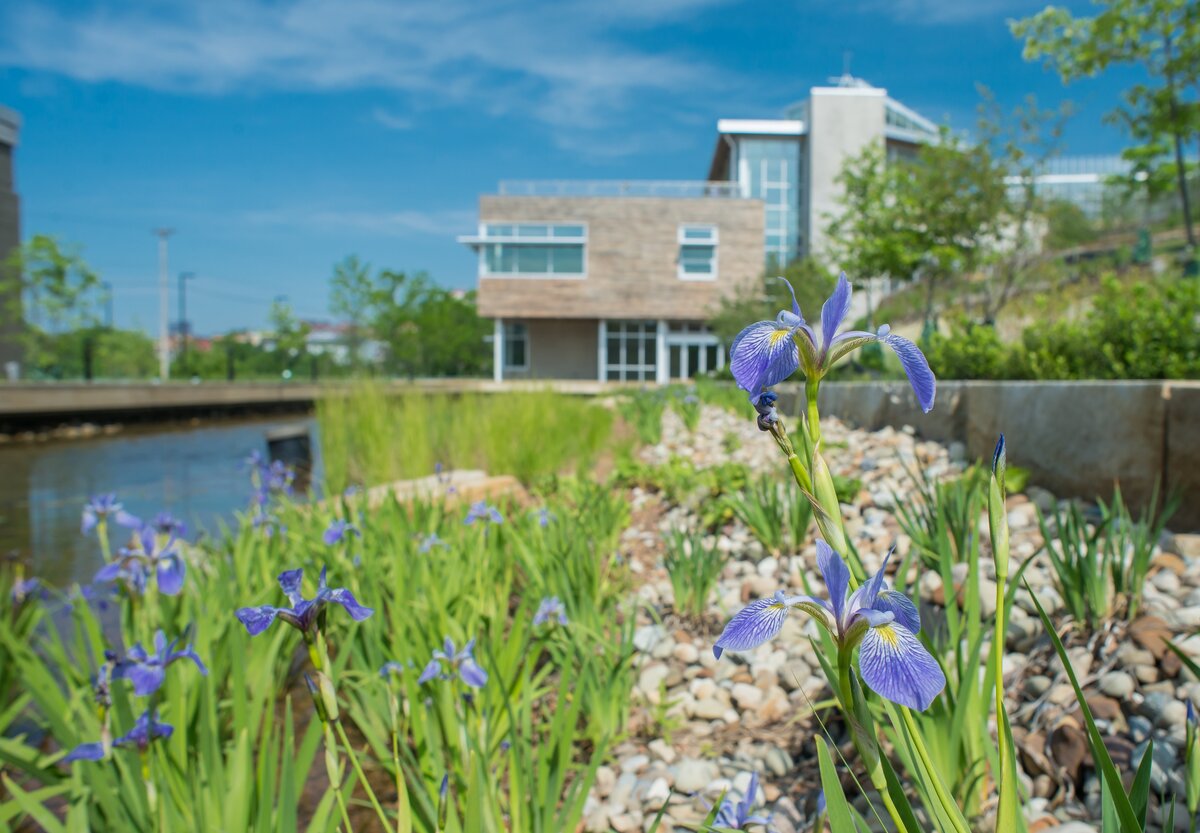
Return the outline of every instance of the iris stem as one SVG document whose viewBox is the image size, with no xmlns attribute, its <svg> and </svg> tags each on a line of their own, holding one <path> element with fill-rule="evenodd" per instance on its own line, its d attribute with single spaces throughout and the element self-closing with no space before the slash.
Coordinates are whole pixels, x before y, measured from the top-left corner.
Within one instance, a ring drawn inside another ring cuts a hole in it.
<svg viewBox="0 0 1200 833">
<path fill-rule="evenodd" d="M 349 758 L 361 783 L 367 794 L 373 807 L 379 818 L 385 830 L 389 828 L 389 820 L 378 800 L 363 771 L 358 759 L 349 741 L 342 722 L 338 720 L 335 724 L 338 735 L 346 749 Z"/>
<path fill-rule="evenodd" d="M 841 650 L 838 657 L 839 671 L 839 685 L 842 701 L 841 706 L 846 717 L 851 723 L 851 732 L 855 747 L 872 783 L 898 831 L 903 831 L 907 829 L 902 816 L 892 800 L 883 769 L 879 761 L 880 751 L 873 735 L 873 727 L 870 736 L 859 720 L 854 707 L 854 685 L 852 677 L 852 650 Z M 863 748 L 866 743 L 875 744 L 875 749 L 869 753 Z"/>
<path fill-rule="evenodd" d="M 818 399 L 819 383 L 805 381 L 805 391 L 807 402 L 807 431 L 814 447 L 818 446 L 821 440 L 821 434 L 818 405 Z"/>
<path fill-rule="evenodd" d="M 945 815 L 957 833 L 972 833 L 961 823 L 961 811 L 955 801 L 950 797 L 940 776 L 935 769 L 919 729 L 916 725 L 909 708 L 899 705 L 899 710 L 921 764 L 927 775 L 927 780 L 932 787 L 939 802 L 945 810 Z"/>
</svg>

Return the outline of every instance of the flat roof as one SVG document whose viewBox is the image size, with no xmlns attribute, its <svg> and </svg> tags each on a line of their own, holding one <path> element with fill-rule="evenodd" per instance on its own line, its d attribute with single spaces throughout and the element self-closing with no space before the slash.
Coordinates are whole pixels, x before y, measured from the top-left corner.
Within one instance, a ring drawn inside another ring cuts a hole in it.
<svg viewBox="0 0 1200 833">
<path fill-rule="evenodd" d="M 718 119 L 718 132 L 724 134 L 755 135 L 788 135 L 797 136 L 806 134 L 806 126 L 804 122 L 799 120 L 779 119 Z"/>
</svg>

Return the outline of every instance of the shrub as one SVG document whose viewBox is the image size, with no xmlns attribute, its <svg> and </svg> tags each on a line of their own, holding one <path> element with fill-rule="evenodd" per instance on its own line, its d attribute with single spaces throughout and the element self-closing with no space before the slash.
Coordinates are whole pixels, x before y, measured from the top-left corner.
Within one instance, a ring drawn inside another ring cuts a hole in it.
<svg viewBox="0 0 1200 833">
<path fill-rule="evenodd" d="M 1009 349 L 1000 339 L 994 327 L 973 322 L 962 316 L 953 322 L 948 335 L 936 333 L 931 337 L 928 346 L 928 359 L 941 378 L 956 379 L 1001 379 L 1006 377 Z"/>
<path fill-rule="evenodd" d="M 1018 345 L 1004 345 L 994 328 L 960 319 L 953 323 L 949 335 L 935 334 L 929 344 L 929 359 L 941 379 L 1021 379 L 1046 380 L 1097 379 L 1200 379 L 1200 281 L 1174 278 L 1152 279 L 1141 283 L 1123 284 L 1110 277 L 1104 280 L 1091 308 L 1081 322 L 1064 321 L 1027 327 Z"/>
</svg>

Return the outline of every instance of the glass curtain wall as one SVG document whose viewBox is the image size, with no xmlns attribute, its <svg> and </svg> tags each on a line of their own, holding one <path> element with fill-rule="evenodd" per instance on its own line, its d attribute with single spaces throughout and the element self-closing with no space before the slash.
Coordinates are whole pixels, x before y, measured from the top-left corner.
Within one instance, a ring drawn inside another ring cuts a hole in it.
<svg viewBox="0 0 1200 833">
<path fill-rule="evenodd" d="M 744 192 L 751 197 L 762 199 L 765 205 L 765 253 L 767 261 L 773 260 L 779 265 L 784 265 L 803 253 L 802 227 L 803 163 L 803 143 L 799 137 L 773 138 L 755 138 L 741 137 L 737 143 L 737 175 Z"/>
</svg>

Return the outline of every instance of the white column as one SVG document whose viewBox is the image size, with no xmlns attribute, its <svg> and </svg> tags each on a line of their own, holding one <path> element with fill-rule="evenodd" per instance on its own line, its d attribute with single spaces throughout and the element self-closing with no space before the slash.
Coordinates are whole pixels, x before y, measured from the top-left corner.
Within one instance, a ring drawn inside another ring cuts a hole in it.
<svg viewBox="0 0 1200 833">
<path fill-rule="evenodd" d="M 661 385 L 669 383 L 669 362 L 667 352 L 667 321 L 660 318 L 657 323 L 656 338 L 656 382 Z"/>
<path fill-rule="evenodd" d="M 498 383 L 503 381 L 504 336 L 504 321 L 500 318 L 494 319 L 493 343 L 493 380 Z"/>
<path fill-rule="evenodd" d="M 606 380 L 606 336 L 607 334 L 606 321 L 602 319 L 598 321 L 597 364 L 597 379 L 602 382 Z"/>
</svg>

